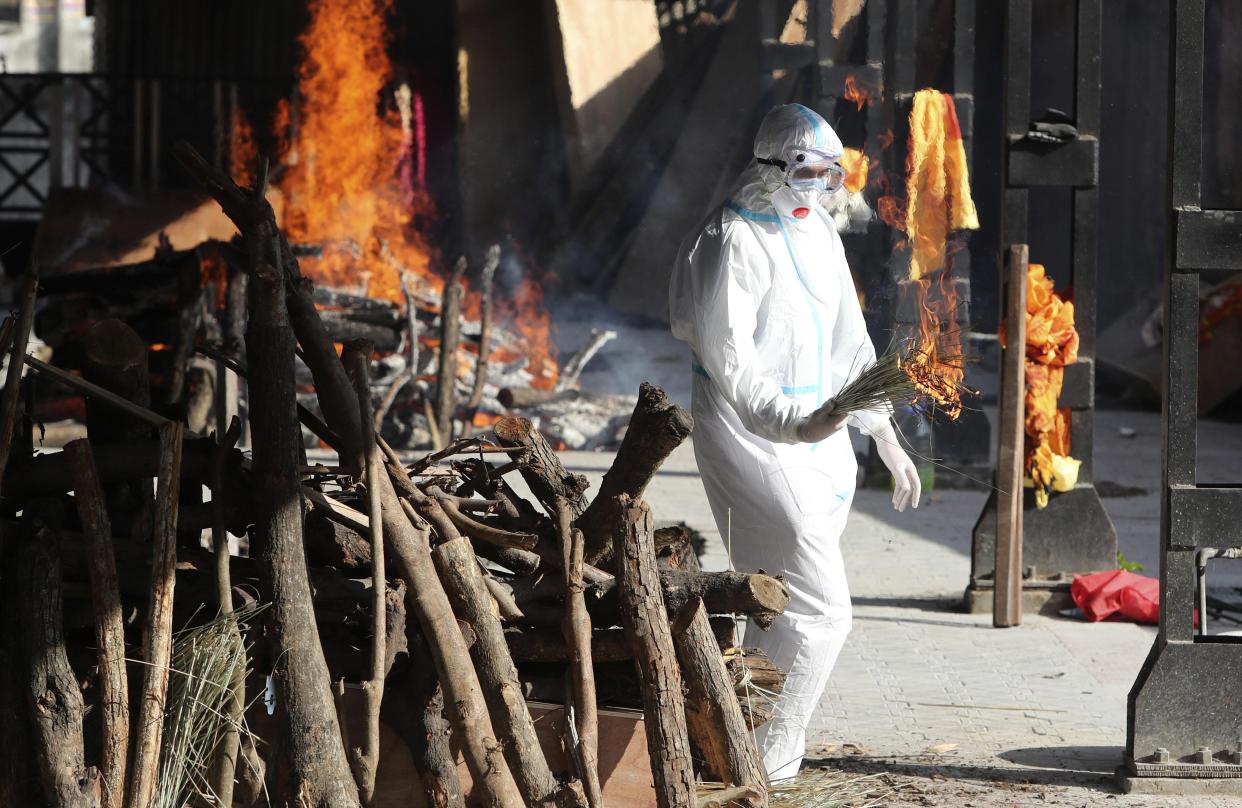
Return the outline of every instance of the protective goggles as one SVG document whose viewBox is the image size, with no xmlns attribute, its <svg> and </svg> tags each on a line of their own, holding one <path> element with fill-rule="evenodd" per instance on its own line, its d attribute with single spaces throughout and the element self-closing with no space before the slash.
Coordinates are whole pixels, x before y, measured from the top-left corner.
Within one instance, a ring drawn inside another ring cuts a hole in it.
<svg viewBox="0 0 1242 808">
<path fill-rule="evenodd" d="M 845 171 L 838 163 L 839 155 L 816 149 L 797 150 L 788 155 L 788 159 L 779 159 L 757 158 L 757 163 L 776 166 L 785 172 L 785 182 L 795 190 L 813 190 L 823 193 L 832 193 L 842 187 L 845 177 Z"/>
</svg>

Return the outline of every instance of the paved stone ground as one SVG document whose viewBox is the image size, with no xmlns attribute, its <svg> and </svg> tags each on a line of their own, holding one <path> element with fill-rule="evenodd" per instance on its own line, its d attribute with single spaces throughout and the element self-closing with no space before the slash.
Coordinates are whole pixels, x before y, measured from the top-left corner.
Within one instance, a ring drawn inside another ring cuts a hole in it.
<svg viewBox="0 0 1242 808">
<path fill-rule="evenodd" d="M 986 496 L 978 491 L 940 490 L 931 493 L 917 512 L 894 514 L 884 491 L 862 490 L 842 542 L 855 603 L 855 626 L 812 725 L 813 752 L 832 766 L 858 772 L 895 774 L 904 788 L 886 805 L 985 806 L 1029 805 L 1215 807 L 1242 806 L 1242 799 L 1225 797 L 1151 797 L 1119 794 L 1110 777 L 1124 746 L 1127 693 L 1156 634 L 1153 628 L 1110 622 L 1096 624 L 1028 615 L 1021 628 L 992 629 L 990 616 L 959 613 L 961 596 L 969 575 L 970 531 Z M 1146 563 L 1152 575 L 1158 568 L 1159 417 L 1153 413 L 1103 412 L 1098 419 L 1097 477 L 1144 493 L 1106 500 L 1126 556 Z M 707 568 L 723 568 L 728 560 L 704 496 L 689 445 L 675 452 L 647 493 L 658 519 L 682 519 L 708 536 Z M 1241 478 L 1242 428 L 1209 420 L 1200 427 L 1203 479 Z M 608 453 L 569 453 L 565 463 L 597 481 L 612 460 Z M 1234 586 L 1235 575 L 1225 575 L 1215 582 Z M 1134 438 L 1121 438 L 1122 426 L 1137 431 Z"/>
</svg>

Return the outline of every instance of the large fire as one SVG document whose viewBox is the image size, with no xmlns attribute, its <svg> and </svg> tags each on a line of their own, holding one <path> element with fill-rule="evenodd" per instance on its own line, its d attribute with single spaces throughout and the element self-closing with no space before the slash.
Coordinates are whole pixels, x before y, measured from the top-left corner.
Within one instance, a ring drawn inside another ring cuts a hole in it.
<svg viewBox="0 0 1242 808">
<path fill-rule="evenodd" d="M 316 247 L 315 255 L 299 258 L 304 273 L 317 283 L 405 305 L 402 274 L 409 271 L 428 291 L 438 294 L 444 284 L 435 269 L 441 262 L 416 226 L 416 217 L 434 214 L 434 204 L 423 188 L 426 155 L 424 111 L 421 96 L 407 85 L 391 88 L 392 68 L 387 52 L 390 0 L 310 0 L 310 23 L 299 39 L 303 55 L 298 70 L 296 104 L 283 103 L 276 111 L 275 127 L 280 146 L 280 171 L 274 173 L 273 185 L 281 194 L 281 224 L 291 243 Z M 523 277 L 508 301 L 499 301 L 525 343 L 524 349 L 536 387 L 552 387 L 557 376 L 550 318 L 537 285 Z M 462 315 L 473 320 L 479 316 L 479 295 L 467 290 Z M 235 127 L 246 144 L 253 144 L 243 121 Z M 245 160 L 234 163 L 234 171 L 242 171 Z"/>
</svg>

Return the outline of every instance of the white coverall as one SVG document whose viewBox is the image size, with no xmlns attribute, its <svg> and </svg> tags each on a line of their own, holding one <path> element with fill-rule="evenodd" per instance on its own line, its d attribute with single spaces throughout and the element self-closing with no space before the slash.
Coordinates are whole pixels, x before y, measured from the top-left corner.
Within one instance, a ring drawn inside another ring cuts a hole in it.
<svg viewBox="0 0 1242 808">
<path fill-rule="evenodd" d="M 798 426 L 857 370 L 875 359 L 840 239 L 826 211 L 817 203 L 802 221 L 790 216 L 782 169 L 752 162 L 741 176 L 730 198 L 684 244 L 669 287 L 672 332 L 694 351 L 693 443 L 701 476 L 722 537 L 730 530 L 734 568 L 786 576 L 791 599 L 788 609 L 766 632 L 749 626 L 744 643 L 762 648 L 788 676 L 772 720 L 758 730 L 758 741 L 771 779 L 795 776 L 805 753 L 805 731 L 851 626 L 851 605 L 839 541 L 855 490 L 857 464 L 846 429 L 840 429 L 818 444 L 799 443 Z M 803 105 L 785 105 L 767 114 L 753 149 L 757 158 L 778 157 L 793 147 L 841 152 L 841 144 L 827 122 Z M 853 413 L 847 422 L 871 434 L 892 434 L 886 411 Z"/>
</svg>

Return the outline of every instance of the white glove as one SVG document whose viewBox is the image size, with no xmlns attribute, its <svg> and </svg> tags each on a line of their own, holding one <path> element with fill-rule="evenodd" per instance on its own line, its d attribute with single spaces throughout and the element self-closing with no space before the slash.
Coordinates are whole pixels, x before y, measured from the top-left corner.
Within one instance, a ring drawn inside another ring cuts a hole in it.
<svg viewBox="0 0 1242 808">
<path fill-rule="evenodd" d="M 830 400 L 809 415 L 798 428 L 797 433 L 800 440 L 806 443 L 817 443 L 825 439 L 843 427 L 848 417 L 848 413 L 833 414 L 834 402 Z"/>
<path fill-rule="evenodd" d="M 903 512 L 908 505 L 913 508 L 917 508 L 920 500 L 921 490 L 921 481 L 916 466 L 901 446 L 891 423 L 887 423 L 873 435 L 880 458 L 892 475 L 894 480 L 893 507 L 899 512 Z"/>
</svg>

